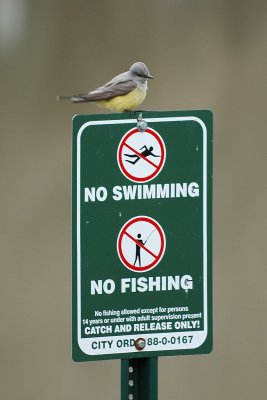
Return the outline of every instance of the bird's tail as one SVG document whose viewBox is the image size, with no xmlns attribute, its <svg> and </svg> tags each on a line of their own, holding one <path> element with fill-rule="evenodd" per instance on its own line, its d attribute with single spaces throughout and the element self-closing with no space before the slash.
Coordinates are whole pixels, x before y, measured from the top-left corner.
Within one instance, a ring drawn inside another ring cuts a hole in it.
<svg viewBox="0 0 267 400">
<path fill-rule="evenodd" d="M 56 100 L 58 101 L 65 100 L 70 100 L 71 98 L 71 96 L 56 96 Z"/>
<path fill-rule="evenodd" d="M 75 103 L 81 102 L 85 102 L 87 100 L 81 95 L 76 95 L 74 96 L 57 96 L 56 99 L 58 101 L 65 100 L 69 100 Z"/>
</svg>

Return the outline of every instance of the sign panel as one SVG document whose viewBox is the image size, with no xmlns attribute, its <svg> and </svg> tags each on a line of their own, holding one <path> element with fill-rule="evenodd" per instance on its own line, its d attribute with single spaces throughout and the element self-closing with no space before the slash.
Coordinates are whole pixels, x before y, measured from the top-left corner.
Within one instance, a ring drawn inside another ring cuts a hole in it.
<svg viewBox="0 0 267 400">
<path fill-rule="evenodd" d="M 209 353 L 212 347 L 211 300 L 211 206 L 212 184 L 212 113 L 205 111 L 142 112 L 148 126 L 144 133 L 137 130 L 137 121 L 133 113 L 100 115 L 78 115 L 73 118 L 73 360 L 80 361 L 103 359 L 144 357 L 170 355 Z M 140 339 L 144 346 L 137 346 Z"/>
</svg>

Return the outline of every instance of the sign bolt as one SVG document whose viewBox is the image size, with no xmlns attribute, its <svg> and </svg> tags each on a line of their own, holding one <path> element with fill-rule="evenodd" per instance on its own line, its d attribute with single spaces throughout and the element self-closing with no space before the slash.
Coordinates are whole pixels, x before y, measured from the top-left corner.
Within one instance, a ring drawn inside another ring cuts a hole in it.
<svg viewBox="0 0 267 400">
<path fill-rule="evenodd" d="M 139 339 L 136 339 L 134 344 L 136 349 L 140 351 L 144 349 L 146 345 L 146 343 L 145 339 L 141 338 L 137 338 Z"/>
<path fill-rule="evenodd" d="M 147 128 L 148 125 L 146 121 L 142 119 L 142 113 L 139 113 L 138 117 L 137 115 L 137 127 L 140 132 L 145 132 Z"/>
</svg>

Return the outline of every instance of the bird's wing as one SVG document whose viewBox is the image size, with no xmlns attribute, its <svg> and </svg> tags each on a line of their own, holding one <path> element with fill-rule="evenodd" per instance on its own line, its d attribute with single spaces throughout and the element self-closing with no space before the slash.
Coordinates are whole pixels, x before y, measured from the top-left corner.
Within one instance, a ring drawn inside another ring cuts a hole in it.
<svg viewBox="0 0 267 400">
<path fill-rule="evenodd" d="M 137 87 L 137 83 L 133 80 L 125 73 L 123 73 L 114 78 L 103 86 L 96 89 L 86 94 L 82 94 L 74 97 L 80 98 L 80 101 L 90 101 L 107 100 L 117 96 L 121 96 L 127 94 L 133 90 Z"/>
</svg>

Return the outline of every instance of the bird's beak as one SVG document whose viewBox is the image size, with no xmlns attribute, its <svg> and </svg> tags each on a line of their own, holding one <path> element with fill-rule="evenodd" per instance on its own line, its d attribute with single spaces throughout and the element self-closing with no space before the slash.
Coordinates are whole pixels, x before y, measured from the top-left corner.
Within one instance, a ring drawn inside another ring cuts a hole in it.
<svg viewBox="0 0 267 400">
<path fill-rule="evenodd" d="M 153 76 L 149 74 L 147 77 L 149 79 L 154 79 L 154 77 Z"/>
</svg>

